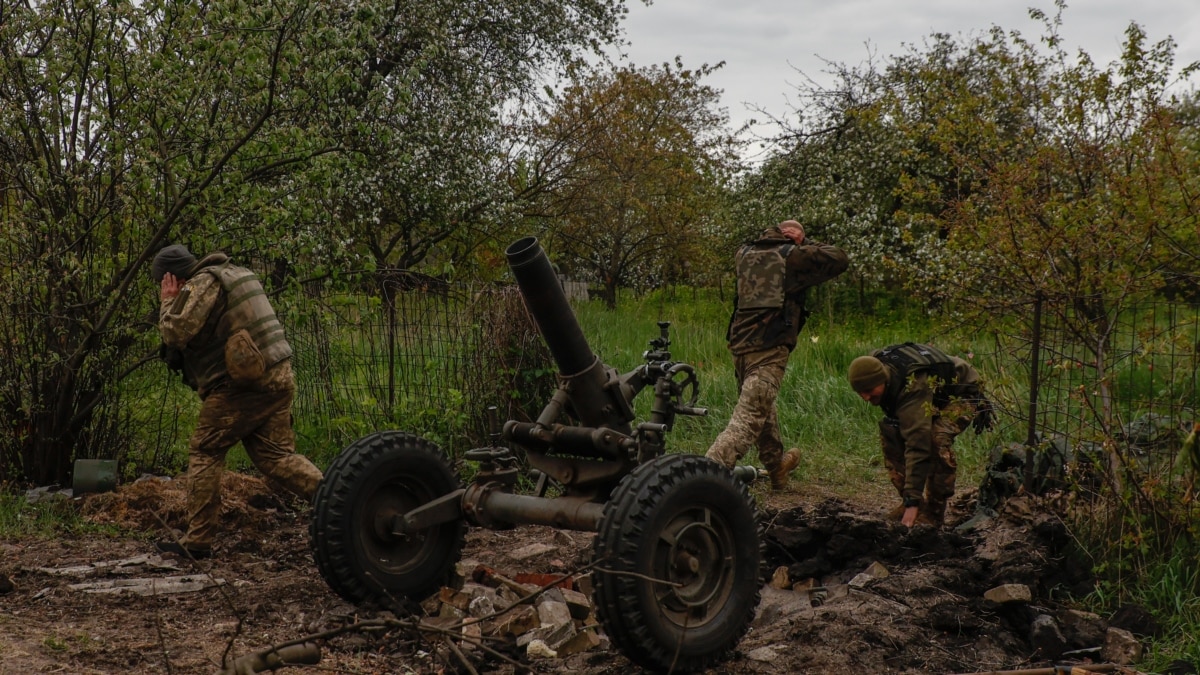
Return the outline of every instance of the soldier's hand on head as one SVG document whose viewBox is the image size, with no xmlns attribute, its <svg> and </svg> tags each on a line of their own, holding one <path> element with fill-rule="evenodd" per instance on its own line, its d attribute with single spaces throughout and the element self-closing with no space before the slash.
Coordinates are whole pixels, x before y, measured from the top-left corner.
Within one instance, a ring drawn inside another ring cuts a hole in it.
<svg viewBox="0 0 1200 675">
<path fill-rule="evenodd" d="M 175 298 L 178 294 L 183 284 L 184 283 L 169 272 L 163 276 L 160 286 L 160 300 L 167 300 Z"/>
</svg>

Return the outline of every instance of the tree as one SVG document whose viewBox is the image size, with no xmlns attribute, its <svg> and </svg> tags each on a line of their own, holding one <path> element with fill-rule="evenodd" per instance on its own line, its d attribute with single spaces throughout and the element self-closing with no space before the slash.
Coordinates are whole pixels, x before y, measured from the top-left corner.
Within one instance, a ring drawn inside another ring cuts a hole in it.
<svg viewBox="0 0 1200 675">
<path fill-rule="evenodd" d="M 701 260 L 708 217 L 720 203 L 721 192 L 737 166 L 735 140 L 728 134 L 726 112 L 716 107 L 720 92 L 700 82 L 719 66 L 688 70 L 677 62 L 643 69 L 634 66 L 582 72 L 563 92 L 552 99 L 545 119 L 535 131 L 540 154 L 531 164 L 540 172 L 537 182 L 545 187 L 531 202 L 531 213 L 554 222 L 553 240 L 562 264 L 601 283 L 603 298 L 609 308 L 616 307 L 618 288 L 642 288 L 686 272 L 689 260 Z"/>
<path fill-rule="evenodd" d="M 312 27 L 330 23 L 321 6 L 303 2 L 250 7 L 236 2 L 199 4 L 164 1 L 141 2 L 4 4 L 0 29 L 0 157 L 5 226 L 0 241 L 9 269 L 0 281 L 3 307 L 0 377 L 0 414 L 13 425 L 13 433 L 0 436 L 0 476 L 23 476 L 38 482 L 63 481 L 75 449 L 87 447 L 94 453 L 109 442 L 118 411 L 105 406 L 116 382 L 149 359 L 147 316 L 157 298 L 145 278 L 146 261 L 170 238 L 199 241 L 220 233 L 261 242 L 255 220 L 245 215 L 265 209 L 274 183 L 292 167 L 325 150 L 325 140 L 304 131 L 315 112 L 309 92 L 328 88 L 338 75 L 336 50 L 326 48 L 301 55 L 301 39 Z"/>
<path fill-rule="evenodd" d="M 501 233 L 500 227 L 512 219 L 515 196 L 510 176 L 520 139 L 512 118 L 523 112 L 523 101 L 534 95 L 543 75 L 563 72 L 587 52 L 616 41 L 624 3 L 619 0 L 516 0 L 488 1 L 441 0 L 434 2 L 381 5 L 372 15 L 370 58 L 365 75 L 369 90 L 355 120 L 358 129 L 347 137 L 347 153 L 328 159 L 325 167 L 336 179 L 315 184 L 324 192 L 313 197 L 328 206 L 329 220 L 314 227 L 327 242 L 329 233 L 346 242 L 374 268 L 413 269 L 428 260 L 437 269 L 463 261 L 473 249 Z"/>
<path fill-rule="evenodd" d="M 1085 53 L 1068 56 L 1058 35 L 1065 3 L 1053 17 L 1034 11 L 1046 30 L 1038 43 L 995 27 L 982 36 L 961 39 L 940 33 L 888 60 L 882 69 L 872 62 L 856 68 L 833 64 L 838 84 L 826 89 L 811 83 L 799 91 L 804 104 L 791 119 L 780 120 L 779 150 L 765 162 L 746 191 L 759 195 L 758 203 L 794 203 L 815 220 L 827 222 L 833 237 L 852 254 L 853 272 L 877 284 L 894 275 L 934 306 L 953 300 L 977 308 L 980 325 L 986 325 L 1005 303 L 1013 310 L 1035 296 L 1090 297 L 1092 316 L 1104 315 L 1115 293 L 1147 293 L 1163 286 L 1162 270 L 1186 261 L 1187 223 L 1194 231 L 1194 155 L 1179 141 L 1185 128 L 1174 114 L 1182 108 L 1168 94 L 1175 46 L 1169 39 L 1151 46 L 1141 28 L 1131 23 L 1121 61 L 1099 69 Z M 1176 232 L 1170 247 L 1165 231 Z"/>
<path fill-rule="evenodd" d="M 960 41 L 936 34 L 923 50 L 913 48 L 891 60 L 884 72 L 868 69 L 855 84 L 824 100 L 844 102 L 830 110 L 817 147 L 822 148 L 847 129 L 867 132 L 853 180 L 880 197 L 876 223 L 860 231 L 862 240 L 887 252 L 882 262 L 902 276 L 908 288 L 932 306 L 953 306 L 960 325 L 984 331 L 1006 321 L 1026 330 L 1039 299 L 1081 346 L 1077 364 L 1093 373 L 1098 395 L 1092 405 L 1101 429 L 1111 436 L 1119 423 L 1112 405 L 1113 328 L 1132 303 L 1158 293 L 1171 280 L 1165 272 L 1194 269 L 1200 162 L 1186 124 L 1187 103 L 1172 96 L 1174 43 L 1170 38 L 1151 45 L 1139 25 L 1130 24 L 1120 60 L 1098 68 L 1085 52 L 1068 56 L 1059 37 L 1065 3 L 1059 1 L 1054 17 L 1032 10 L 1045 29 L 1039 44 L 994 27 L 986 36 Z M 831 202 L 850 214 L 852 191 L 821 183 L 809 202 Z M 1194 63 L 1179 71 L 1185 83 L 1197 67 Z M 1113 456 L 1114 477 L 1121 458 Z"/>
</svg>

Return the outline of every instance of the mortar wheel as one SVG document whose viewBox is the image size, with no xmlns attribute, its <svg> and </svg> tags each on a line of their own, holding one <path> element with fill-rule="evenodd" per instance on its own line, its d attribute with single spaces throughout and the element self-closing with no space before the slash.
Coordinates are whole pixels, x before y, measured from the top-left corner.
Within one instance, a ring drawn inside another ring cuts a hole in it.
<svg viewBox="0 0 1200 675">
<path fill-rule="evenodd" d="M 393 518 L 456 490 L 460 485 L 444 454 L 435 444 L 411 434 L 386 430 L 366 436 L 346 447 L 325 473 L 314 498 L 314 514 L 310 527 L 310 547 L 321 575 L 337 594 L 353 603 L 371 601 L 393 607 L 401 597 L 421 601 L 446 583 L 460 556 L 465 537 L 466 524 L 462 519 L 436 525 L 409 535 L 393 535 L 391 525 Z"/>
<path fill-rule="evenodd" d="M 701 669 L 726 657 L 748 629 L 760 596 L 762 558 L 756 506 L 745 485 L 721 465 L 703 457 L 677 454 L 659 457 L 636 467 L 614 490 L 600 522 L 594 548 L 595 605 L 602 625 L 613 643 L 633 661 L 650 669 L 688 671 Z"/>
</svg>

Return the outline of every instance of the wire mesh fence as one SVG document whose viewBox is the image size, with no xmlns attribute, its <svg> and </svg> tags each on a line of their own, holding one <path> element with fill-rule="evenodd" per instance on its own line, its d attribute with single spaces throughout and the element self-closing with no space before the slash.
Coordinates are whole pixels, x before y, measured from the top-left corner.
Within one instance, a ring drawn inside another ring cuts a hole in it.
<svg viewBox="0 0 1200 675">
<path fill-rule="evenodd" d="M 1008 341 L 1009 358 L 1022 365 L 1030 386 L 1020 414 L 1028 429 L 1027 445 L 1060 453 L 1074 468 L 1084 487 L 1119 491 L 1130 486 L 1143 493 L 1151 488 L 1175 503 L 1191 503 L 1192 482 L 1187 475 L 1190 469 L 1180 455 L 1183 442 L 1200 416 L 1200 310 L 1182 302 L 1148 301 L 1123 307 L 1120 311 L 1096 312 L 1092 302 L 1042 300 L 1031 306 L 1030 331 Z"/>
<path fill-rule="evenodd" d="M 549 356 L 516 287 L 459 285 L 396 274 L 383 283 L 379 293 L 369 293 L 355 288 L 333 291 L 317 287 L 306 287 L 302 295 L 278 303 L 293 347 L 298 393 L 293 409 L 298 431 L 306 443 L 338 448 L 370 431 L 394 428 L 420 433 L 453 454 L 491 441 L 490 420 L 527 419 L 547 400 L 555 382 Z"/>
</svg>

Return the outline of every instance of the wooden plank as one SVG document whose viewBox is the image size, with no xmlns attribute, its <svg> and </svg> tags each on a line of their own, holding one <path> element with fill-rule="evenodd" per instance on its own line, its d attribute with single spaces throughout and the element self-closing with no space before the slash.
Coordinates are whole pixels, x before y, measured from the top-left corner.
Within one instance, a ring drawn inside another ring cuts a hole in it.
<svg viewBox="0 0 1200 675">
<path fill-rule="evenodd" d="M 202 575 L 186 575 L 165 577 L 110 580 L 81 583 L 68 585 L 69 589 L 88 593 L 109 594 L 132 593 L 145 596 L 194 592 L 225 584 L 225 580 Z"/>
</svg>

